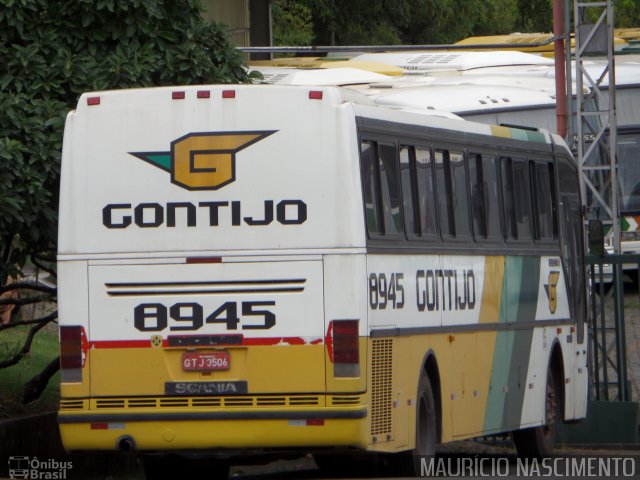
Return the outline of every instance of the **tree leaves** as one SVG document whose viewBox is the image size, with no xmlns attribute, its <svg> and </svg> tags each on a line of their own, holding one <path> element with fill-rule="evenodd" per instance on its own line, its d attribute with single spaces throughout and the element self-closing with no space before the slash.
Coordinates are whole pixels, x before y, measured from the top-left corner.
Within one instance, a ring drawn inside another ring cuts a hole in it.
<svg viewBox="0 0 640 480">
<path fill-rule="evenodd" d="M 75 107 L 78 98 L 84 91 L 177 84 L 248 82 L 241 55 L 230 43 L 225 29 L 202 20 L 199 4 L 194 0 L 58 0 L 0 0 L 0 148 L 0 280 L 10 271 L 15 272 L 31 253 L 55 248 L 60 160 L 64 122 L 67 112 Z"/>
</svg>

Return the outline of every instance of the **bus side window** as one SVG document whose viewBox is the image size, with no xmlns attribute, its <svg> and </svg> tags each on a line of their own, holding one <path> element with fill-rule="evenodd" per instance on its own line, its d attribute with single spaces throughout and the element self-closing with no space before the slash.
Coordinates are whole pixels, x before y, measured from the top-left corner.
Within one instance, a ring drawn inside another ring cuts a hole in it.
<svg viewBox="0 0 640 480">
<path fill-rule="evenodd" d="M 450 165 L 453 207 L 453 211 L 455 226 L 455 234 L 456 238 L 469 238 L 470 234 L 470 213 L 468 195 L 468 188 L 467 171 L 464 153 L 457 151 L 452 151 L 449 153 Z"/>
<path fill-rule="evenodd" d="M 475 153 L 469 153 L 469 171 L 471 191 L 471 199 L 473 223 L 475 237 L 479 240 L 498 241 L 502 240 L 501 218 L 500 211 L 497 160 L 495 156 Z"/>
<path fill-rule="evenodd" d="M 399 154 L 400 162 L 400 173 L 402 188 L 403 203 L 405 223 L 405 230 L 408 236 L 419 236 L 421 232 L 420 230 L 419 209 L 417 198 L 417 194 L 415 166 L 415 151 L 414 147 L 406 146 L 401 146 Z"/>
<path fill-rule="evenodd" d="M 444 238 L 459 238 L 464 239 L 470 237 L 468 190 L 467 174 L 464 153 L 459 151 L 435 150 L 435 164 L 437 184 L 437 195 L 439 210 L 440 229 Z"/>
<path fill-rule="evenodd" d="M 455 228 L 453 219 L 453 215 L 451 187 L 451 181 L 449 173 L 449 152 L 446 150 L 436 150 L 434 159 L 435 161 L 435 167 L 437 191 L 437 197 L 440 228 L 443 238 L 450 238 L 455 236 Z"/>
<path fill-rule="evenodd" d="M 505 204 L 505 214 L 507 238 L 512 240 L 525 241 L 531 239 L 531 213 L 530 192 L 528 174 L 525 161 L 519 159 L 503 158 L 502 173 L 504 198 Z"/>
<path fill-rule="evenodd" d="M 379 194 L 378 181 L 376 145 L 370 141 L 363 141 L 361 144 L 361 160 L 363 184 L 366 222 L 367 226 L 367 230 L 369 234 L 377 235 L 382 233 L 382 223 L 380 217 L 378 205 Z"/>
<path fill-rule="evenodd" d="M 431 153 L 430 149 L 410 146 L 402 146 L 400 150 L 400 168 L 402 184 L 406 232 L 409 236 L 418 237 L 433 237 L 437 234 L 435 212 L 435 197 Z"/>
<path fill-rule="evenodd" d="M 418 189 L 418 194 L 420 218 L 420 228 L 423 236 L 429 236 L 434 237 L 437 233 L 436 207 L 435 196 L 435 188 L 433 176 L 433 163 L 430 149 L 417 147 L 415 150 L 415 164 L 416 182 Z"/>
<path fill-rule="evenodd" d="M 379 167 L 382 202 L 382 216 L 385 235 L 396 235 L 402 233 L 401 191 L 400 186 L 400 180 L 398 176 L 398 170 L 397 149 L 394 144 L 388 144 L 378 143 L 379 161 Z"/>
<path fill-rule="evenodd" d="M 532 161 L 530 164 L 530 172 L 532 176 L 532 183 L 534 191 L 534 238 L 537 240 L 548 241 L 556 239 L 558 235 L 557 228 L 557 209 L 554 184 L 555 184 L 553 164 L 546 162 L 536 162 Z"/>
</svg>

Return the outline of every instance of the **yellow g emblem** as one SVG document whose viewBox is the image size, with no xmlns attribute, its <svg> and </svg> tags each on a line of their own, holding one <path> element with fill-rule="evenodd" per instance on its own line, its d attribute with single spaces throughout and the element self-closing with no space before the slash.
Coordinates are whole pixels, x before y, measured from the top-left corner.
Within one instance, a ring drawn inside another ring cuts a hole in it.
<svg viewBox="0 0 640 480">
<path fill-rule="evenodd" d="M 557 285 L 559 281 L 560 272 L 556 271 L 550 271 L 548 278 L 548 284 L 544 285 L 544 287 L 548 297 L 550 313 L 554 314 L 557 308 Z"/>
<path fill-rule="evenodd" d="M 215 190 L 235 181 L 235 159 L 236 153 L 270 135 L 276 131 L 252 131 L 250 132 L 212 132 L 190 133 L 171 142 L 171 152 L 129 152 L 133 155 L 166 171 L 170 172 L 172 183 L 189 190 Z"/>
</svg>

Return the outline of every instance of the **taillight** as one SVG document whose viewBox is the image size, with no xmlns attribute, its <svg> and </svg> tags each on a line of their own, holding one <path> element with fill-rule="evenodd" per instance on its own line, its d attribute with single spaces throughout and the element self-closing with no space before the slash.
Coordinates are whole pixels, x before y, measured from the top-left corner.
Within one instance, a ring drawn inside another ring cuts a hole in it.
<svg viewBox="0 0 640 480">
<path fill-rule="evenodd" d="M 356 377 L 360 375 L 359 354 L 359 347 L 358 320 L 334 320 L 332 323 L 332 345 L 335 377 Z"/>
<path fill-rule="evenodd" d="M 67 383 L 78 382 L 82 382 L 83 350 L 83 328 L 80 326 L 60 326 L 60 342 L 61 352 L 60 356 L 61 376 L 61 382 Z"/>
</svg>

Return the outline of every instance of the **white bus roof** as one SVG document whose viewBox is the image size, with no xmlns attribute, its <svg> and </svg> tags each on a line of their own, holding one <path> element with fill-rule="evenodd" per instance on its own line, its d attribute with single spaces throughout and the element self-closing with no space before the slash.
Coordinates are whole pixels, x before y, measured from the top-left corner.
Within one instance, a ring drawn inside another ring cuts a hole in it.
<svg viewBox="0 0 640 480">
<path fill-rule="evenodd" d="M 265 83 L 282 85 L 317 86 L 334 86 L 360 84 L 367 84 L 375 82 L 381 82 L 391 80 L 389 76 L 365 70 L 354 68 L 340 68 L 318 69 L 277 67 L 258 66 L 250 68 L 259 72 L 264 76 L 263 80 L 257 83 Z"/>
<path fill-rule="evenodd" d="M 449 111 L 458 114 L 474 111 L 493 110 L 500 108 L 520 108 L 524 106 L 555 105 L 555 98 L 548 93 L 541 91 L 516 87 L 493 85 L 463 84 L 453 84 L 449 85 L 435 85 L 420 88 L 395 90 L 378 90 L 377 94 L 372 97 L 376 104 L 382 106 L 409 107 Z"/>
<path fill-rule="evenodd" d="M 537 55 L 513 51 L 487 52 L 409 52 L 387 53 L 367 53 L 354 57 L 353 60 L 383 63 L 399 67 L 406 73 L 422 73 L 426 71 L 450 70 L 457 71 L 462 71 L 486 67 L 521 65 L 553 65 L 554 61 Z"/>
</svg>

